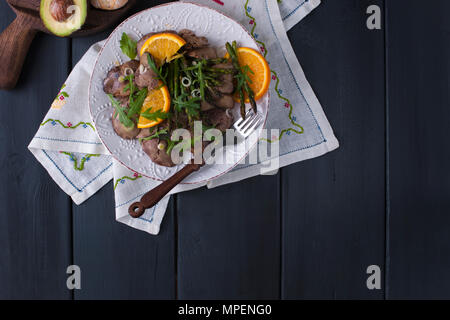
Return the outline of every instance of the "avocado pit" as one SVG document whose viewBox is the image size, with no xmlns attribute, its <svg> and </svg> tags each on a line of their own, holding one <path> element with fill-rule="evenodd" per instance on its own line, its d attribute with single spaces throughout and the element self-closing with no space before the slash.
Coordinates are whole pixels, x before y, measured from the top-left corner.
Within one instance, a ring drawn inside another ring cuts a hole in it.
<svg viewBox="0 0 450 320">
<path fill-rule="evenodd" d="M 74 14 L 69 12 L 69 7 L 73 5 L 75 5 L 74 4 L 73 0 L 52 0 L 50 4 L 49 10 L 51 15 L 56 21 L 61 22 L 67 21 L 67 20 Z"/>
</svg>

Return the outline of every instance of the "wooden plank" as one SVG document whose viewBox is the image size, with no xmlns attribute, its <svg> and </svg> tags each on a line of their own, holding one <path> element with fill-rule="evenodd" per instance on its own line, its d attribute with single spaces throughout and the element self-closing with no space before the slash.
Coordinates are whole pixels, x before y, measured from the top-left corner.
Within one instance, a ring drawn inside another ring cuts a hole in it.
<svg viewBox="0 0 450 320">
<path fill-rule="evenodd" d="M 69 198 L 48 175 L 45 169 L 40 165 L 29 151 L 27 147 L 38 128 L 57 92 L 67 75 L 68 53 L 68 40 L 41 34 L 36 37 L 32 44 L 16 89 L 9 91 L 0 91 L 0 106 L 2 113 L 0 120 L 0 196 L 0 299 L 71 299 L 71 293 L 66 286 L 66 267 L 71 264 L 71 218 Z M 5 1 L 0 1 L 0 30 L 5 29 L 15 16 Z"/>
<path fill-rule="evenodd" d="M 175 297 L 175 258 L 173 208 L 173 200 L 169 205 L 159 236 L 152 236 L 115 221 L 115 214 L 112 182 L 101 190 L 85 203 L 80 206 L 73 205 L 74 261 L 82 268 L 82 290 L 75 291 L 75 299 L 170 299 Z M 92 37 L 74 39 L 72 43 L 73 63 L 75 64 L 92 44 L 107 37 L 112 30 Z M 140 4 L 134 11 L 156 4 L 155 3 Z"/>
<path fill-rule="evenodd" d="M 450 47 L 449 41 L 450 25 L 448 18 L 450 2 L 443 0 L 430 2 L 426 5 L 421 1 L 387 1 L 387 45 L 389 128 L 390 213 L 388 223 L 389 240 L 388 299 L 426 299 L 435 298 L 446 299 L 450 298 L 450 276 L 448 272 L 450 265 L 450 203 L 449 199 L 450 181 L 450 173 L 448 166 L 450 159 L 450 146 L 446 139 L 450 134 L 450 104 L 448 83 Z"/>
<path fill-rule="evenodd" d="M 183 299 L 279 299 L 280 243 L 279 204 L 279 176 L 262 176 L 209 190 L 203 188 L 178 195 L 178 298 Z"/>
<path fill-rule="evenodd" d="M 338 150 L 321 158 L 301 163 L 282 169 L 282 224 L 283 228 L 282 247 L 282 297 L 288 299 L 315 298 L 343 299 L 348 298 L 359 298 L 376 299 L 383 298 L 383 290 L 369 291 L 366 286 L 367 275 L 366 270 L 369 265 L 377 265 L 384 269 L 385 178 L 384 37 L 383 31 L 369 31 L 366 27 L 366 8 L 374 3 L 383 8 L 383 1 L 342 0 L 338 1 L 323 1 L 318 9 L 288 33 L 307 77 L 318 96 L 341 144 Z"/>
<path fill-rule="evenodd" d="M 74 261 L 82 269 L 82 289 L 75 292 L 75 299 L 175 299 L 175 282 L 173 208 L 171 203 L 168 209 L 158 236 L 153 236 L 115 221 L 114 201 L 112 184 L 108 184 L 83 205 L 73 207 L 74 229 Z"/>
</svg>

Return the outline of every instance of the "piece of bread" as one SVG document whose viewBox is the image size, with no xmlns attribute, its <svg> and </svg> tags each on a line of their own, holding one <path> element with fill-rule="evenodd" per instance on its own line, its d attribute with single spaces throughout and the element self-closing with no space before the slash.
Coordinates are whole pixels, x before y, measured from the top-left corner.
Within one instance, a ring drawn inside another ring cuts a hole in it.
<svg viewBox="0 0 450 320">
<path fill-rule="evenodd" d="M 91 0 L 91 4 L 96 8 L 104 10 L 115 10 L 120 8 L 126 5 L 128 1 L 129 0 Z"/>
</svg>

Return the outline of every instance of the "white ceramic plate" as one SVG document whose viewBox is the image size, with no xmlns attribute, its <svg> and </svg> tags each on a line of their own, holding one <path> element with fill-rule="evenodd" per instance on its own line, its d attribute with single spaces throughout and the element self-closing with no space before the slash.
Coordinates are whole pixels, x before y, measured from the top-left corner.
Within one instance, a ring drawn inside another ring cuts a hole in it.
<svg viewBox="0 0 450 320">
<path fill-rule="evenodd" d="M 107 40 L 97 59 L 90 82 L 89 91 L 89 105 L 92 119 L 101 140 L 113 157 L 128 168 L 145 176 L 158 180 L 165 180 L 183 167 L 183 164 L 172 168 L 167 168 L 153 163 L 143 151 L 137 140 L 125 140 L 121 138 L 114 132 L 111 121 L 113 109 L 108 97 L 103 91 L 103 80 L 110 69 L 117 63 L 122 64 L 130 59 L 120 51 L 119 43 L 122 33 L 125 32 L 136 40 L 148 33 L 169 30 L 179 31 L 183 29 L 190 29 L 198 35 L 207 37 L 211 46 L 216 47 L 220 55 L 225 53 L 224 47 L 226 42 L 237 41 L 239 46 L 254 48 L 258 50 L 257 44 L 248 32 L 237 22 L 219 12 L 209 8 L 190 3 L 174 2 L 149 9 L 141 12 L 127 19 L 115 29 Z M 234 160 L 225 164 L 207 165 L 185 179 L 183 183 L 188 184 L 203 183 L 213 179 L 227 172 L 239 163 L 248 153 L 252 146 L 243 142 L 234 151 L 230 151 Z M 267 95 L 258 101 L 258 111 L 266 120 L 269 103 L 269 95 Z M 239 108 L 237 104 L 233 111 L 236 121 L 239 117 Z M 263 128 L 262 125 L 258 130 L 258 136 Z"/>
</svg>

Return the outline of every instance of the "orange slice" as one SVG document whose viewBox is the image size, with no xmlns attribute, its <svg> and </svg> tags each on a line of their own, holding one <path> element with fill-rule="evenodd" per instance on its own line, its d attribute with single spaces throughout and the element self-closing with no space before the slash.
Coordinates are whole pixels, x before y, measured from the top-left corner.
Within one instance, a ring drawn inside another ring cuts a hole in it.
<svg viewBox="0 0 450 320">
<path fill-rule="evenodd" d="M 141 109 L 141 112 L 147 111 L 150 112 L 161 111 L 167 113 L 170 109 L 170 96 L 168 88 L 165 86 L 161 86 L 160 88 L 152 90 L 149 92 L 145 100 Z M 139 128 L 150 128 L 155 126 L 165 120 L 162 119 L 154 120 L 150 120 L 140 115 L 137 126 Z"/>
<path fill-rule="evenodd" d="M 252 83 L 249 83 L 250 88 L 253 90 L 255 96 L 255 100 L 262 98 L 269 89 L 271 74 L 270 68 L 267 62 L 263 56 L 257 51 L 251 48 L 243 47 L 237 48 L 238 60 L 241 67 L 247 65 L 254 73 L 249 72 L 248 75 Z M 238 92 L 234 97 L 236 102 L 240 102 Z M 246 93 L 245 94 L 246 98 L 245 102 L 248 104 L 249 100 Z M 228 52 L 224 58 L 229 58 Z"/>
<path fill-rule="evenodd" d="M 141 49 L 140 53 L 141 57 L 146 51 L 150 53 L 154 59 L 157 65 L 161 66 L 165 61 L 170 61 L 172 57 L 176 55 L 178 51 L 186 42 L 183 38 L 175 34 L 169 33 L 160 33 L 152 36 L 146 40 Z"/>
</svg>

